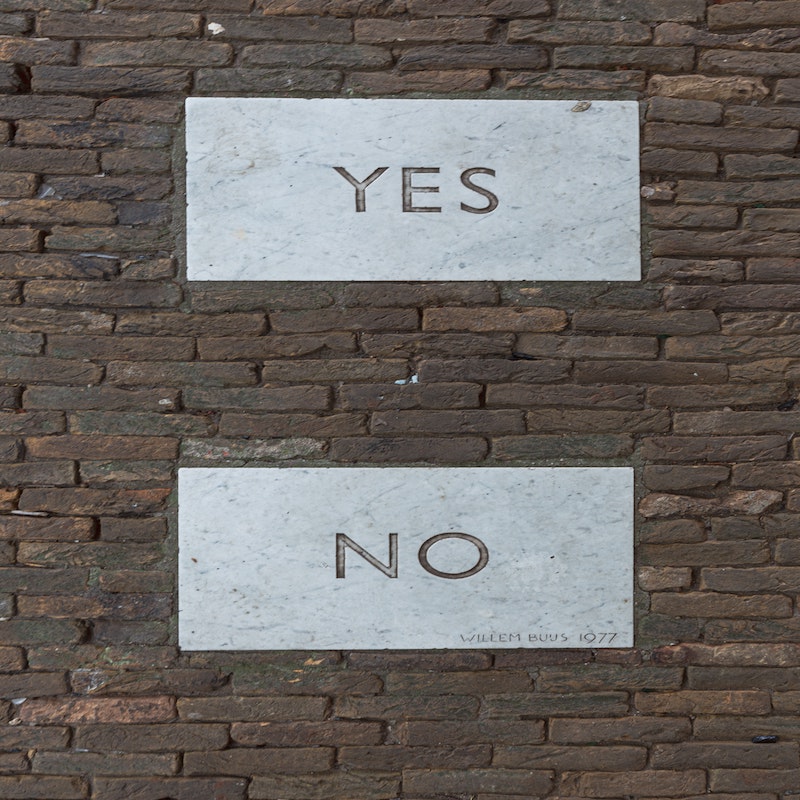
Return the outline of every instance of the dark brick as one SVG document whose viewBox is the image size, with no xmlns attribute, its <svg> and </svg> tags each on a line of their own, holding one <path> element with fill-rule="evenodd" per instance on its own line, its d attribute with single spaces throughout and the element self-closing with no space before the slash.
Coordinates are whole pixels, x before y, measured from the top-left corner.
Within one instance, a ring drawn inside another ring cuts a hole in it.
<svg viewBox="0 0 800 800">
<path fill-rule="evenodd" d="M 611 0 L 611 2 L 600 0 L 567 0 L 559 5 L 559 16 L 564 19 L 593 20 L 606 20 L 613 21 L 621 18 L 646 22 L 665 21 L 676 21 L 697 22 L 704 18 L 705 4 L 697 0 L 678 0 L 666 6 L 656 0 Z"/>
<path fill-rule="evenodd" d="M 200 94 L 230 93 L 240 96 L 244 93 L 259 95 L 268 95 L 275 92 L 333 92 L 338 90 L 341 83 L 341 73 L 333 70 L 291 68 L 293 69 L 249 68 L 202 68 L 197 71 L 195 79 L 196 91 Z"/>
<path fill-rule="evenodd" d="M 179 69 L 104 67 L 34 66 L 32 70 L 32 86 L 36 92 L 68 93 L 131 96 L 146 95 L 154 92 L 177 93 L 188 91 L 190 79 L 189 73 Z"/>
<path fill-rule="evenodd" d="M 486 455 L 488 448 L 486 441 L 476 436 L 470 437 L 451 436 L 446 439 L 416 438 L 392 438 L 373 436 L 371 437 L 354 437 L 347 439 L 335 439 L 331 445 L 329 456 L 333 461 L 374 463 L 386 463 L 390 462 L 463 463 L 482 460 Z"/>
<path fill-rule="evenodd" d="M 161 778 L 144 778 L 126 777 L 122 778 L 98 777 L 93 780 L 94 793 L 98 800 L 157 800 L 167 797 L 177 800 L 195 800 L 200 797 L 214 797 L 214 800 L 245 800 L 247 789 L 247 780 L 243 778 L 181 778 L 177 777 Z"/>
<path fill-rule="evenodd" d="M 548 56 L 546 49 L 528 45 L 494 45 L 462 44 L 412 47 L 403 51 L 398 60 L 398 67 L 402 70 L 439 69 L 494 69 L 498 68 L 517 69 L 537 69 L 547 66 Z"/>
</svg>

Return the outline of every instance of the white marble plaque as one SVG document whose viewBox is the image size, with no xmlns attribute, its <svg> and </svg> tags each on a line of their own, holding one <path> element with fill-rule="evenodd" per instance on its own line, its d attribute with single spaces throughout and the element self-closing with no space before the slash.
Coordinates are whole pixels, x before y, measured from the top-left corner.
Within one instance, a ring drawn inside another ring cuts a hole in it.
<svg viewBox="0 0 800 800">
<path fill-rule="evenodd" d="M 188 468 L 179 471 L 179 643 L 187 650 L 559 648 L 632 647 L 633 476 L 631 468 Z"/>
<path fill-rule="evenodd" d="M 572 101 L 406 99 L 189 98 L 186 107 L 187 188 L 187 276 L 190 281 L 272 280 L 413 281 L 478 280 L 640 280 L 639 120 L 636 101 Z"/>
</svg>

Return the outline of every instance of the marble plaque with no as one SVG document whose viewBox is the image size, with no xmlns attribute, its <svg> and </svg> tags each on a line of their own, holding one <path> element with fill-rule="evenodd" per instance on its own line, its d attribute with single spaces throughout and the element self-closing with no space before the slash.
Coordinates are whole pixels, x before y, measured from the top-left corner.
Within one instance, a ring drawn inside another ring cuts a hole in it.
<svg viewBox="0 0 800 800">
<path fill-rule="evenodd" d="M 187 187 L 187 276 L 190 281 L 278 280 L 409 281 L 478 280 L 640 280 L 639 122 L 636 101 L 576 101 L 398 99 L 189 98 L 186 108 Z"/>
<path fill-rule="evenodd" d="M 179 471 L 179 643 L 188 650 L 507 648 L 627 647 L 633 644 L 632 605 L 632 555 L 633 478 L 631 468 L 297 468 L 188 468 Z"/>
</svg>

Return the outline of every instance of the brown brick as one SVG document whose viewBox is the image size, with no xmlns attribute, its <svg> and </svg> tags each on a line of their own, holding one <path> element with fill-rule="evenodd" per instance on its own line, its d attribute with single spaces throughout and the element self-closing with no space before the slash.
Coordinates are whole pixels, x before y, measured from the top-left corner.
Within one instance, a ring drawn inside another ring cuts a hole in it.
<svg viewBox="0 0 800 800">
<path fill-rule="evenodd" d="M 523 433 L 525 428 L 521 412 L 515 411 L 462 410 L 457 411 L 377 411 L 372 416 L 371 428 L 374 433 L 383 435 L 454 433 L 461 434 L 486 434 Z"/>
<path fill-rule="evenodd" d="M 788 617 L 792 615 L 791 599 L 780 595 L 741 595 L 734 597 L 728 594 L 716 594 L 709 592 L 690 592 L 681 594 L 669 593 L 661 593 L 651 596 L 651 609 L 657 613 L 686 617 L 718 617 L 755 619 L 767 617 Z"/>
<path fill-rule="evenodd" d="M 419 366 L 419 377 L 422 383 L 464 381 L 487 383 L 499 382 L 503 385 L 506 381 L 524 383 L 550 383 L 567 377 L 570 371 L 570 363 L 562 360 L 533 360 L 506 358 L 440 358 L 428 357 Z M 569 392 L 558 386 L 558 391 Z M 507 351 L 511 350 L 510 340 Z M 544 388 L 539 389 L 546 394 Z"/>
<path fill-rule="evenodd" d="M 73 224 L 94 223 L 112 223 L 115 219 L 114 209 L 109 203 L 99 202 L 68 202 L 44 200 L 20 200 L 6 203 L 0 209 L 0 223 L 11 225 L 27 224 L 36 225 L 49 225 L 55 223 Z"/>
<path fill-rule="evenodd" d="M 328 704 L 328 699 L 323 697 L 300 696 L 296 697 L 239 697 L 187 698 L 179 699 L 177 705 L 179 716 L 182 720 L 210 722 L 225 722 L 248 721 L 261 722 L 271 720 L 293 722 L 300 720 L 323 720 Z"/>
<path fill-rule="evenodd" d="M 194 314 L 174 312 L 156 311 L 135 312 L 123 311 L 118 314 L 115 332 L 119 334 L 148 335 L 160 336 L 169 335 L 185 336 L 198 335 L 231 336 L 245 336 L 262 334 L 265 329 L 265 313 Z"/>
<path fill-rule="evenodd" d="M 184 755 L 183 770 L 186 775 L 254 773 L 259 774 L 276 772 L 294 774 L 301 774 L 324 771 L 331 766 L 334 750 L 330 748 L 318 747 L 306 748 L 243 748 L 221 751 L 199 752 L 189 752 Z"/>
<path fill-rule="evenodd" d="M 91 516 L 100 513 L 128 513 L 136 516 L 163 510 L 164 504 L 169 493 L 169 489 L 146 489 L 128 490 L 118 489 L 112 490 L 75 488 L 77 489 L 24 489 L 19 509 L 31 511 L 50 511 L 62 514 L 71 514 Z"/>
<path fill-rule="evenodd" d="M 394 736 L 400 743 L 412 746 L 439 746 L 443 745 L 456 746 L 482 742 L 496 744 L 529 744 L 544 742 L 544 722 L 536 720 L 482 720 L 453 722 L 447 721 L 410 721 L 397 724 L 393 729 Z"/>
<path fill-rule="evenodd" d="M 703 124 L 718 124 L 722 119 L 722 105 L 715 102 L 696 100 L 689 100 L 667 97 L 654 97 L 649 100 L 647 108 L 647 119 L 660 122 L 673 122 Z M 667 28 L 674 28 L 687 29 L 697 33 L 695 27 L 679 25 L 675 23 L 664 23 L 656 27 L 655 33 L 656 37 Z"/>
<path fill-rule="evenodd" d="M 257 673 L 247 670 L 234 672 L 232 685 L 236 694 L 250 695 L 273 694 L 378 694 L 381 690 L 382 684 L 378 676 L 353 670 L 332 671 L 328 670 L 315 670 L 310 668 L 299 673 Z"/>
<path fill-rule="evenodd" d="M 793 567 L 769 567 L 750 569 L 738 569 L 730 568 L 706 569 L 702 570 L 701 577 L 701 584 L 702 588 L 716 591 L 747 592 L 768 591 L 795 592 L 800 584 L 800 571 Z"/>
<path fill-rule="evenodd" d="M 224 362 L 140 362 L 112 361 L 106 366 L 106 379 L 111 383 L 126 386 L 173 386 L 180 385 L 201 386 L 246 386 L 256 384 L 255 365 L 248 363 L 229 364 Z"/>
<path fill-rule="evenodd" d="M 173 389 L 157 390 L 129 390 L 110 387 L 51 387 L 37 386 L 28 388 L 24 395 L 24 407 L 32 409 L 40 408 L 51 409 L 90 409 L 104 408 L 109 412 L 143 410 L 164 412 L 174 410 L 177 404 L 177 392 Z"/>
<path fill-rule="evenodd" d="M 31 697 L 39 697 L 64 694 L 67 690 L 67 685 L 64 674 L 58 673 L 24 673 L 15 675 L 0 675 L 0 697 L 6 698 Z"/>
<path fill-rule="evenodd" d="M 200 339 L 197 344 L 200 358 L 204 360 L 244 360 L 269 359 L 277 356 L 288 357 L 295 357 L 317 353 L 335 353 L 354 352 L 357 348 L 354 334 L 350 333 L 330 332 L 331 333 L 275 335 L 249 338 L 227 337 Z"/>
<path fill-rule="evenodd" d="M 699 75 L 685 75 L 677 76 L 655 75 L 648 82 L 648 94 L 684 99 L 718 102 L 732 102 L 743 104 L 761 100 L 768 96 L 769 90 L 761 78 L 735 77 L 719 77 Z"/>
<path fill-rule="evenodd" d="M 6 645 L 22 645 L 34 649 L 34 645 L 71 644 L 76 644 L 84 634 L 82 628 L 70 620 L 49 620 L 45 619 L 31 620 L 13 619 L 5 621 L 0 621 L 0 632 Z"/>
<path fill-rule="evenodd" d="M 432 42 L 453 42 L 464 43 L 488 41 L 493 27 L 493 22 L 489 19 L 448 19 L 414 20 L 366 19 L 355 19 L 354 24 L 355 41 L 371 43 Z"/>
<path fill-rule="evenodd" d="M 652 281 L 679 281 L 691 279 L 701 279 L 713 283 L 722 283 L 740 280 L 744 275 L 744 266 L 741 261 L 729 260 L 710 260 L 659 258 L 653 258 L 650 263 L 650 267 L 647 271 L 647 280 Z"/>
<path fill-rule="evenodd" d="M 473 16 L 477 14 L 485 14 L 489 16 L 510 17 L 535 17 L 548 15 L 550 8 L 549 4 L 543 0 L 407 0 L 407 7 L 412 16 L 426 17 L 451 16 Z"/>
<path fill-rule="evenodd" d="M 163 147 L 169 145 L 171 140 L 169 130 L 166 126 L 154 124 L 148 126 L 135 124 L 106 122 L 73 122 L 67 127 L 62 123 L 53 123 L 36 120 L 20 121 L 14 141 L 20 144 L 33 145 L 88 147 L 105 147 L 123 144 L 130 147 Z M 85 219 L 80 222 L 91 222 L 91 219 Z"/>
<path fill-rule="evenodd" d="M 102 14 L 84 14 L 52 11 L 40 14 L 38 20 L 38 32 L 41 36 L 60 38 L 80 38 L 87 37 L 93 39 L 109 38 L 114 39 L 149 37 L 188 36 L 196 35 L 200 32 L 201 18 L 198 14 L 164 12 L 147 14 L 139 13 L 125 14 L 106 11 Z"/>
<path fill-rule="evenodd" d="M 88 278 L 107 279 L 117 274 L 119 265 L 116 259 L 70 254 L 36 253 L 38 254 L 0 255 L 0 271 L 10 278 Z"/>
<path fill-rule="evenodd" d="M 612 433 L 623 430 L 630 434 L 645 432 L 668 432 L 670 425 L 669 415 L 663 411 L 651 410 L 632 412 L 609 410 L 594 411 L 550 409 L 541 409 L 527 413 L 526 419 L 528 433 Z"/>
<path fill-rule="evenodd" d="M 576 381 L 580 383 L 618 384 L 625 383 L 643 384 L 648 383 L 684 384 L 701 383 L 724 383 L 727 377 L 727 368 L 722 365 L 714 365 L 698 363 L 671 363 L 660 361 L 632 361 L 601 361 L 577 363 L 574 372 Z"/>
<path fill-rule="evenodd" d="M 257 746 L 289 747 L 307 745 L 327 745 L 331 746 L 354 745 L 379 745 L 383 738 L 382 729 L 378 722 L 354 722 L 344 721 L 308 722 L 282 722 L 234 723 L 231 727 L 231 739 L 238 744 L 250 747 Z M 184 749 L 198 749 L 190 746 Z"/>
<path fill-rule="evenodd" d="M 220 421 L 219 434 L 225 436 L 254 436 L 262 438 L 274 436 L 312 436 L 321 437 L 366 434 L 366 415 L 354 414 L 337 414 L 321 417 L 310 414 L 246 414 L 224 413 Z"/>
<path fill-rule="evenodd" d="M 607 744 L 622 744 L 681 741 L 687 737 L 690 729 L 689 720 L 658 717 L 630 717 L 622 719 L 594 719 L 582 720 L 562 718 L 553 719 L 550 723 L 550 741 L 563 744 L 589 744 L 600 742 Z"/>
<path fill-rule="evenodd" d="M 583 718 L 621 716 L 628 713 L 628 695 L 624 692 L 587 692 L 563 694 L 534 692 L 525 694 L 492 695 L 485 698 L 483 706 L 487 718 L 573 717 L 577 716 Z"/>
<path fill-rule="evenodd" d="M 165 776 L 175 774 L 178 769 L 178 755 L 86 753 L 57 753 L 39 752 L 34 755 L 32 765 L 35 772 L 46 774 L 95 774 L 99 772 L 109 775 L 142 775 Z"/>
<path fill-rule="evenodd" d="M 329 455 L 332 461 L 353 462 L 407 462 L 420 461 L 430 463 L 468 462 L 482 460 L 485 456 L 488 448 L 484 439 L 477 437 L 461 437 L 451 436 L 446 439 L 385 437 L 354 437 L 347 439 L 337 439 L 332 442 Z"/>
<path fill-rule="evenodd" d="M 147 753 L 152 752 L 169 752 L 175 750 L 213 750 L 225 748 L 228 740 L 226 727 L 222 725 L 197 723 L 187 724 L 173 722 L 167 725 L 132 724 L 116 725 L 82 725 L 76 729 L 75 747 L 91 751 L 117 751 Z"/>
<path fill-rule="evenodd" d="M 648 489 L 667 491 L 677 491 L 707 487 L 714 487 L 728 480 L 731 471 L 728 467 L 695 465 L 682 466 L 660 465 L 649 465 L 644 468 L 643 480 L 645 485 Z"/>
<path fill-rule="evenodd" d="M 34 251 L 38 250 L 41 236 L 39 231 L 31 229 L 21 228 L 0 229 L 0 251 L 12 252 L 25 251 Z"/>
<path fill-rule="evenodd" d="M 418 316 L 416 310 L 410 309 L 353 309 L 343 310 L 338 309 L 305 311 L 286 311 L 269 314 L 271 329 L 278 333 L 303 333 L 333 330 L 368 331 L 397 330 L 416 330 L 418 326 Z"/>
<path fill-rule="evenodd" d="M 345 91 L 367 94 L 378 94 L 387 95 L 408 92 L 441 92 L 482 91 L 491 84 L 491 70 L 466 69 L 462 70 L 407 70 L 400 73 L 366 72 L 353 72 L 348 74 L 344 86 Z"/>
<path fill-rule="evenodd" d="M 767 128 L 723 128 L 698 125 L 659 123 L 654 122 L 645 124 L 644 133 L 646 143 L 653 146 L 685 148 L 700 148 L 712 147 L 716 150 L 740 152 L 756 152 L 763 151 L 778 152 L 782 151 L 791 152 L 796 144 L 797 131 Z"/>
<path fill-rule="evenodd" d="M 256 410 L 263 412 L 276 411 L 324 411 L 330 407 L 330 388 L 325 386 L 302 386 L 288 387 L 264 386 L 259 388 L 222 390 L 188 387 L 183 393 L 183 402 L 187 409 L 211 409 L 226 408 Z"/>
<path fill-rule="evenodd" d="M 629 334 L 676 335 L 691 335 L 699 333 L 713 332 L 719 330 L 719 324 L 716 315 L 709 311 L 678 311 L 670 312 L 593 309 L 586 311 L 578 311 L 573 316 L 573 326 L 576 330 L 603 331 L 609 332 L 623 330 Z"/>
<path fill-rule="evenodd" d="M 777 461 L 786 457 L 786 440 L 783 435 L 742 437 L 730 436 L 716 436 L 710 439 L 701 437 L 654 437 L 646 439 L 643 445 L 643 457 L 648 460 L 662 460 L 684 462 L 697 460 L 707 462 L 729 462 L 754 460 L 761 461 Z"/>
<path fill-rule="evenodd" d="M 82 51 L 82 63 L 90 67 L 110 66 L 112 67 L 129 66 L 133 67 L 154 65 L 172 67 L 223 66 L 231 61 L 233 53 L 230 45 L 216 42 L 196 41 L 181 39 L 156 39 L 131 42 L 104 42 L 84 44 Z"/>
<path fill-rule="evenodd" d="M 635 701 L 637 710 L 649 714 L 768 714 L 770 709 L 769 693 L 760 691 L 696 691 L 685 690 L 678 692 L 637 692 Z"/>
<path fill-rule="evenodd" d="M 498 794 L 539 795 L 547 793 L 552 785 L 552 772 L 547 770 L 511 769 L 472 769 L 468 771 L 448 770 L 418 770 L 411 769 L 403 771 L 403 788 L 410 793 L 423 795 L 442 793 L 450 793 L 460 790 L 474 794 L 483 792 Z"/>
<path fill-rule="evenodd" d="M 188 72 L 178 69 L 107 67 L 35 66 L 32 69 L 32 86 L 36 92 L 70 93 L 133 96 L 148 94 L 154 92 L 182 92 L 188 89 L 190 77 Z"/>
<path fill-rule="evenodd" d="M 709 8 L 708 14 L 709 28 L 713 30 L 719 30 L 741 28 L 756 28 L 785 25 L 796 25 L 800 11 L 800 5 L 794 0 L 786 2 L 775 2 L 761 0 L 760 2 L 735 2 Z"/>
<path fill-rule="evenodd" d="M 791 157 L 777 154 L 771 155 L 732 154 L 726 155 L 724 160 L 726 176 L 731 179 L 749 179 L 797 177 L 800 173 L 795 159 Z"/>
<path fill-rule="evenodd" d="M 492 456 L 499 461 L 504 461 L 533 458 L 538 459 L 569 458 L 613 458 L 631 455 L 633 448 L 633 438 L 629 435 L 599 434 L 597 435 L 571 436 L 558 435 L 548 436 L 496 436 L 492 442 Z"/>
<path fill-rule="evenodd" d="M 641 567 L 637 574 L 637 583 L 640 588 L 646 591 L 662 591 L 668 589 L 687 589 L 692 583 L 692 570 L 687 567 L 668 567 L 664 568 L 648 567 Z"/>
<path fill-rule="evenodd" d="M 575 0 L 568 0 L 559 6 L 559 16 L 564 19 L 595 20 L 617 20 L 621 18 L 646 22 L 665 21 L 679 21 L 694 22 L 702 20 L 705 12 L 704 4 L 695 0 L 679 0 L 666 6 L 654 0 L 615 0 L 611 2 Z"/>
<path fill-rule="evenodd" d="M 615 92 L 624 91 L 639 92 L 644 89 L 646 72 L 639 70 L 626 70 L 620 71 L 559 69 L 547 72 L 537 72 L 500 70 L 500 75 L 506 89 L 529 89 L 545 91 L 561 92 L 565 91 L 582 92 L 589 90 Z"/>
<path fill-rule="evenodd" d="M 448 672 L 432 675 L 425 673 L 388 673 L 385 678 L 385 688 L 388 693 L 402 693 L 431 695 L 446 694 L 474 694 L 479 695 L 526 691 L 532 689 L 532 682 L 528 673 L 504 670 L 495 672 Z"/>
<path fill-rule="evenodd" d="M 616 689 L 639 689 L 651 691 L 680 688 L 684 674 L 681 668 L 665 669 L 661 667 L 647 667 L 629 668 L 612 665 L 583 665 L 576 667 L 544 667 L 540 670 L 536 679 L 536 690 L 548 692 L 567 692 L 598 691 Z"/>
<path fill-rule="evenodd" d="M 709 499 L 678 495 L 654 493 L 646 496 L 639 504 L 639 511 L 644 517 L 706 515 L 710 514 L 736 512 L 748 514 L 760 514 L 766 511 L 774 510 L 783 502 L 783 496 L 780 492 L 765 490 L 755 490 L 753 491 L 732 491 L 719 498 Z"/>
<path fill-rule="evenodd" d="M 433 408 L 449 409 L 468 408 L 477 408 L 479 404 L 480 387 L 476 384 L 466 383 L 442 383 L 433 385 L 415 384 L 398 385 L 392 384 L 356 384 L 344 385 L 339 389 L 337 405 L 347 410 L 369 409 L 374 410 L 391 410 Z"/>
<path fill-rule="evenodd" d="M 224 30 L 216 34 L 215 38 L 222 40 L 237 39 L 265 41 L 273 40 L 284 41 L 337 42 L 342 43 L 353 41 L 350 21 L 328 17 L 287 17 L 275 16 L 258 18 L 231 14 L 215 13 L 210 21 L 222 26 Z"/>
<path fill-rule="evenodd" d="M 192 307 L 196 311 L 218 312 L 221 307 L 235 311 L 248 311 L 268 309 L 273 312 L 296 309 L 321 309 L 333 305 L 333 296 L 324 284 L 304 282 L 265 282 L 236 282 L 235 288 L 224 288 L 230 284 L 203 283 L 190 283 L 190 295 Z M 213 335 L 224 335 L 224 333 L 213 333 Z M 313 320 L 313 315 L 309 315 L 308 319 Z M 305 332 L 305 328 L 300 327 L 301 332 Z"/>
<path fill-rule="evenodd" d="M 701 690 L 707 690 L 713 687 L 736 690 L 747 689 L 764 689 L 780 691 L 796 690 L 800 684 L 800 670 L 796 667 L 786 668 L 759 666 L 752 667 L 730 666 L 719 667 L 705 666 L 692 666 L 687 669 L 689 687 Z"/>
<path fill-rule="evenodd" d="M 591 772 L 580 774 L 565 774 L 563 779 L 567 786 L 575 785 L 582 796 L 592 798 L 613 798 L 623 795 L 635 795 L 650 798 L 695 794 L 703 794 L 706 790 L 706 773 L 702 770 L 696 769 L 683 771 L 652 770 L 620 774 L 608 772 Z"/>
<path fill-rule="evenodd" d="M 199 68 L 195 75 L 196 93 L 202 94 L 234 93 L 239 97 L 242 93 L 267 94 L 278 92 L 338 92 L 342 78 L 341 73 L 333 70 L 314 69 L 244 68 Z"/>
<path fill-rule="evenodd" d="M 255 776 L 250 784 L 248 796 L 254 800 L 270 800 L 276 797 L 286 798 L 286 800 L 323 800 L 335 796 L 344 796 L 358 800 L 389 800 L 400 793 L 400 777 L 398 773 L 346 771 L 338 770 L 330 772 L 305 775 L 281 775 Z"/>
<path fill-rule="evenodd" d="M 462 330 L 485 331 L 553 331 L 563 329 L 567 323 L 567 317 L 563 311 L 547 308 L 525 309 L 494 308 L 490 309 L 438 308 L 424 311 L 423 330 Z"/>
<path fill-rule="evenodd" d="M 643 747 L 623 746 L 588 746 L 574 747 L 559 745 L 537 745 L 533 746 L 499 746 L 495 748 L 494 764 L 501 767 L 570 770 L 589 770 L 622 771 L 643 769 L 647 760 L 647 749 Z"/>
<path fill-rule="evenodd" d="M 20 706 L 19 715 L 24 723 L 42 724 L 117 723 L 142 723 L 167 722 L 175 717 L 174 701 L 171 697 L 131 698 L 57 698 L 42 700 L 27 700 Z"/>
<path fill-rule="evenodd" d="M 587 407 L 629 410 L 642 409 L 643 392 L 636 387 L 619 385 L 609 386 L 544 386 L 509 384 L 491 384 L 487 389 L 487 406 L 553 406 L 583 408 Z"/>
<path fill-rule="evenodd" d="M 666 148 L 647 150 L 643 152 L 641 164 L 643 170 L 660 176 L 665 175 L 690 175 L 695 174 L 716 176 L 719 164 L 719 157 L 714 153 Z M 650 211 L 651 217 L 663 210 L 654 206 Z M 693 225 L 687 224 L 687 227 L 699 227 L 697 224 Z M 688 213 L 683 208 L 683 214 Z M 700 209 L 695 213 L 702 213 Z M 723 227 L 720 221 L 719 226 Z"/>
<path fill-rule="evenodd" d="M 769 562 L 769 549 L 765 542 L 756 540 L 739 542 L 721 542 L 713 541 L 697 543 L 671 544 L 649 544 L 641 548 L 641 559 L 643 563 L 655 565 L 714 566 L 730 565 L 737 566 L 745 564 L 763 564 Z"/>
<path fill-rule="evenodd" d="M 353 358 L 339 358 L 337 359 L 313 359 L 292 361 L 286 360 L 271 360 L 263 362 L 263 379 L 268 382 L 284 382 L 309 383 L 341 381 L 349 382 L 402 380 L 408 378 L 408 362 L 403 359 Z"/>
<path fill-rule="evenodd" d="M 800 195 L 800 180 L 786 180 L 767 184 L 754 182 L 679 181 L 677 188 L 679 202 L 692 203 L 708 203 L 734 205 L 749 203 L 759 203 L 772 204 L 795 201 Z M 740 240 L 745 243 L 759 240 L 751 235 L 747 236 L 739 236 Z M 762 241 L 769 241 L 767 236 Z"/>
<path fill-rule="evenodd" d="M 416 697 L 412 695 L 398 695 L 392 696 L 385 695 L 371 697 L 367 696 L 363 697 L 354 696 L 335 698 L 334 703 L 335 716 L 344 719 L 429 719 L 469 720 L 477 717 L 478 703 L 477 698 L 454 695 L 435 697 L 430 696 Z"/>
<path fill-rule="evenodd" d="M 80 777 L 47 777 L 39 775 L 15 775 L 0 777 L 0 797 L 11 798 L 30 798 L 30 800 L 81 800 L 87 796 L 88 787 L 84 779 Z"/>
<path fill-rule="evenodd" d="M 35 194 L 38 183 L 36 176 L 32 174 L 18 173 L 6 173 L 0 176 L 0 197 L 17 198 L 27 198 L 31 197 Z M 0 256 L 0 264 L 11 259 L 7 256 Z"/>
<path fill-rule="evenodd" d="M 12 36 L 0 36 L 0 60 L 17 64 L 55 64 L 65 65 L 74 64 L 76 48 L 74 42 L 60 42 L 42 38 L 23 38 Z"/>
<path fill-rule="evenodd" d="M 421 46 L 408 48 L 401 53 L 397 63 L 400 70 L 439 69 L 494 69 L 499 68 L 522 69 L 538 69 L 546 66 L 548 62 L 547 51 L 539 47 L 527 45 L 509 45 L 457 44 L 453 45 Z"/>
<path fill-rule="evenodd" d="M 93 175 L 89 177 L 76 177 L 47 175 L 48 184 L 58 195 L 66 199 L 138 200 L 160 200 L 170 193 L 172 186 L 172 180 L 166 176 L 135 175 L 125 176 L 106 175 L 101 177 Z M 104 234 L 104 229 L 89 230 L 91 237 L 87 234 L 84 243 L 94 243 Z M 122 231 L 116 242 L 120 246 L 126 242 L 122 235 L 127 233 L 131 241 L 135 241 L 133 237 L 136 231 Z M 169 247 L 171 241 L 165 232 L 159 232 L 161 237 L 159 246 Z M 80 245 L 80 238 L 76 234 L 74 241 L 76 245 Z M 69 232 L 60 230 L 60 235 L 65 238 Z M 148 242 L 142 237 L 142 245 Z M 112 242 L 113 238 L 109 236 L 107 241 Z M 159 239 L 154 234 L 153 239 Z"/>
<path fill-rule="evenodd" d="M 163 797 L 169 797 L 175 800 L 194 800 L 201 797 L 214 797 L 214 800 L 244 800 L 247 790 L 247 780 L 243 778 L 133 778 L 96 777 L 93 781 L 94 793 L 98 800 L 156 800 Z"/>
<path fill-rule="evenodd" d="M 755 283 L 774 282 L 783 284 L 793 282 L 797 276 L 796 270 L 800 259 L 786 258 L 768 258 L 760 259 L 756 258 L 748 261 L 747 270 L 747 279 Z"/>
<path fill-rule="evenodd" d="M 715 409 L 721 406 L 738 407 L 782 402 L 786 397 L 786 385 L 778 383 L 763 383 L 762 385 L 704 386 L 651 387 L 647 391 L 647 398 L 650 405 L 658 407 L 693 408 L 708 408 Z"/>
<path fill-rule="evenodd" d="M 467 769 L 477 767 L 487 767 L 492 759 L 491 747 L 487 745 L 466 745 L 458 747 L 411 747 L 387 744 L 378 746 L 345 746 L 338 749 L 337 763 L 346 769 L 385 770 L 431 768 L 446 769 Z"/>
<path fill-rule="evenodd" d="M 324 67 L 329 69 L 384 68 L 391 65 L 392 59 L 389 51 L 379 47 L 357 44 L 305 44 L 272 43 L 244 46 L 240 56 L 240 63 L 245 66 L 282 67 L 302 67 L 307 68 Z"/>
<path fill-rule="evenodd" d="M 791 79 L 778 80 L 776 84 L 775 95 L 776 101 L 780 103 L 794 103 L 800 95 L 800 80 L 795 78 Z"/>
<path fill-rule="evenodd" d="M 800 769 L 744 769 L 712 769 L 709 773 L 709 790 L 714 791 L 723 791 L 739 792 L 743 790 L 772 791 L 781 792 L 788 786 L 795 785 L 800 777 Z"/>
<path fill-rule="evenodd" d="M 695 56 L 691 47 L 618 47 L 580 44 L 555 48 L 553 61 L 556 68 L 588 68 L 629 67 L 670 72 L 683 72 L 690 70 Z"/>
<path fill-rule="evenodd" d="M 176 439 L 140 436 L 117 437 L 109 436 L 64 436 L 31 437 L 26 440 L 26 445 L 29 455 L 38 458 L 96 458 L 145 459 L 173 458 L 177 455 L 178 443 Z"/>
<path fill-rule="evenodd" d="M 242 466 L 252 461 L 281 461 L 295 459 L 323 457 L 325 450 L 324 442 L 308 438 L 299 438 L 254 440 L 230 439 L 184 439 L 181 445 L 181 457 L 185 460 L 201 465 L 207 464 L 214 465 L 223 461 L 230 466 Z"/>
<path fill-rule="evenodd" d="M 586 45 L 624 45 L 647 44 L 652 36 L 648 27 L 636 22 L 595 22 L 589 25 L 579 22 L 547 22 L 520 20 L 511 20 L 508 29 L 508 41 L 512 43 L 547 44 L 552 45 L 569 44 L 578 41 Z"/>
<path fill-rule="evenodd" d="M 640 336 L 578 336 L 574 335 L 562 336 L 528 333 L 522 333 L 517 336 L 515 353 L 543 358 L 588 359 L 595 358 L 636 359 L 656 358 L 659 344 L 655 338 Z"/>
</svg>

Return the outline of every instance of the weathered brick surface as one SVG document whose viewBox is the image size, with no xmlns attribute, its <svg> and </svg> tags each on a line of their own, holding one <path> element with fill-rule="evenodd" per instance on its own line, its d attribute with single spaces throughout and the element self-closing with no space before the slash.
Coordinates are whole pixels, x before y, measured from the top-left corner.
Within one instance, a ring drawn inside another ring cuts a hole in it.
<svg viewBox="0 0 800 800">
<path fill-rule="evenodd" d="M 0 0 L 0 721 L 0 796 L 20 800 L 387 800 L 439 796 L 568 799 L 779 800 L 796 791 L 800 773 L 799 467 L 800 168 L 796 153 L 800 123 L 800 4 L 795 0 L 559 0 Z M 256 465 L 634 466 L 636 477 L 636 647 L 619 650 L 492 650 L 331 653 L 186 653 L 176 647 L 175 479 L 178 466 Z M 452 282 L 186 283 L 184 279 L 182 125 L 185 96 L 460 96 L 641 101 L 643 282 Z"/>
</svg>

